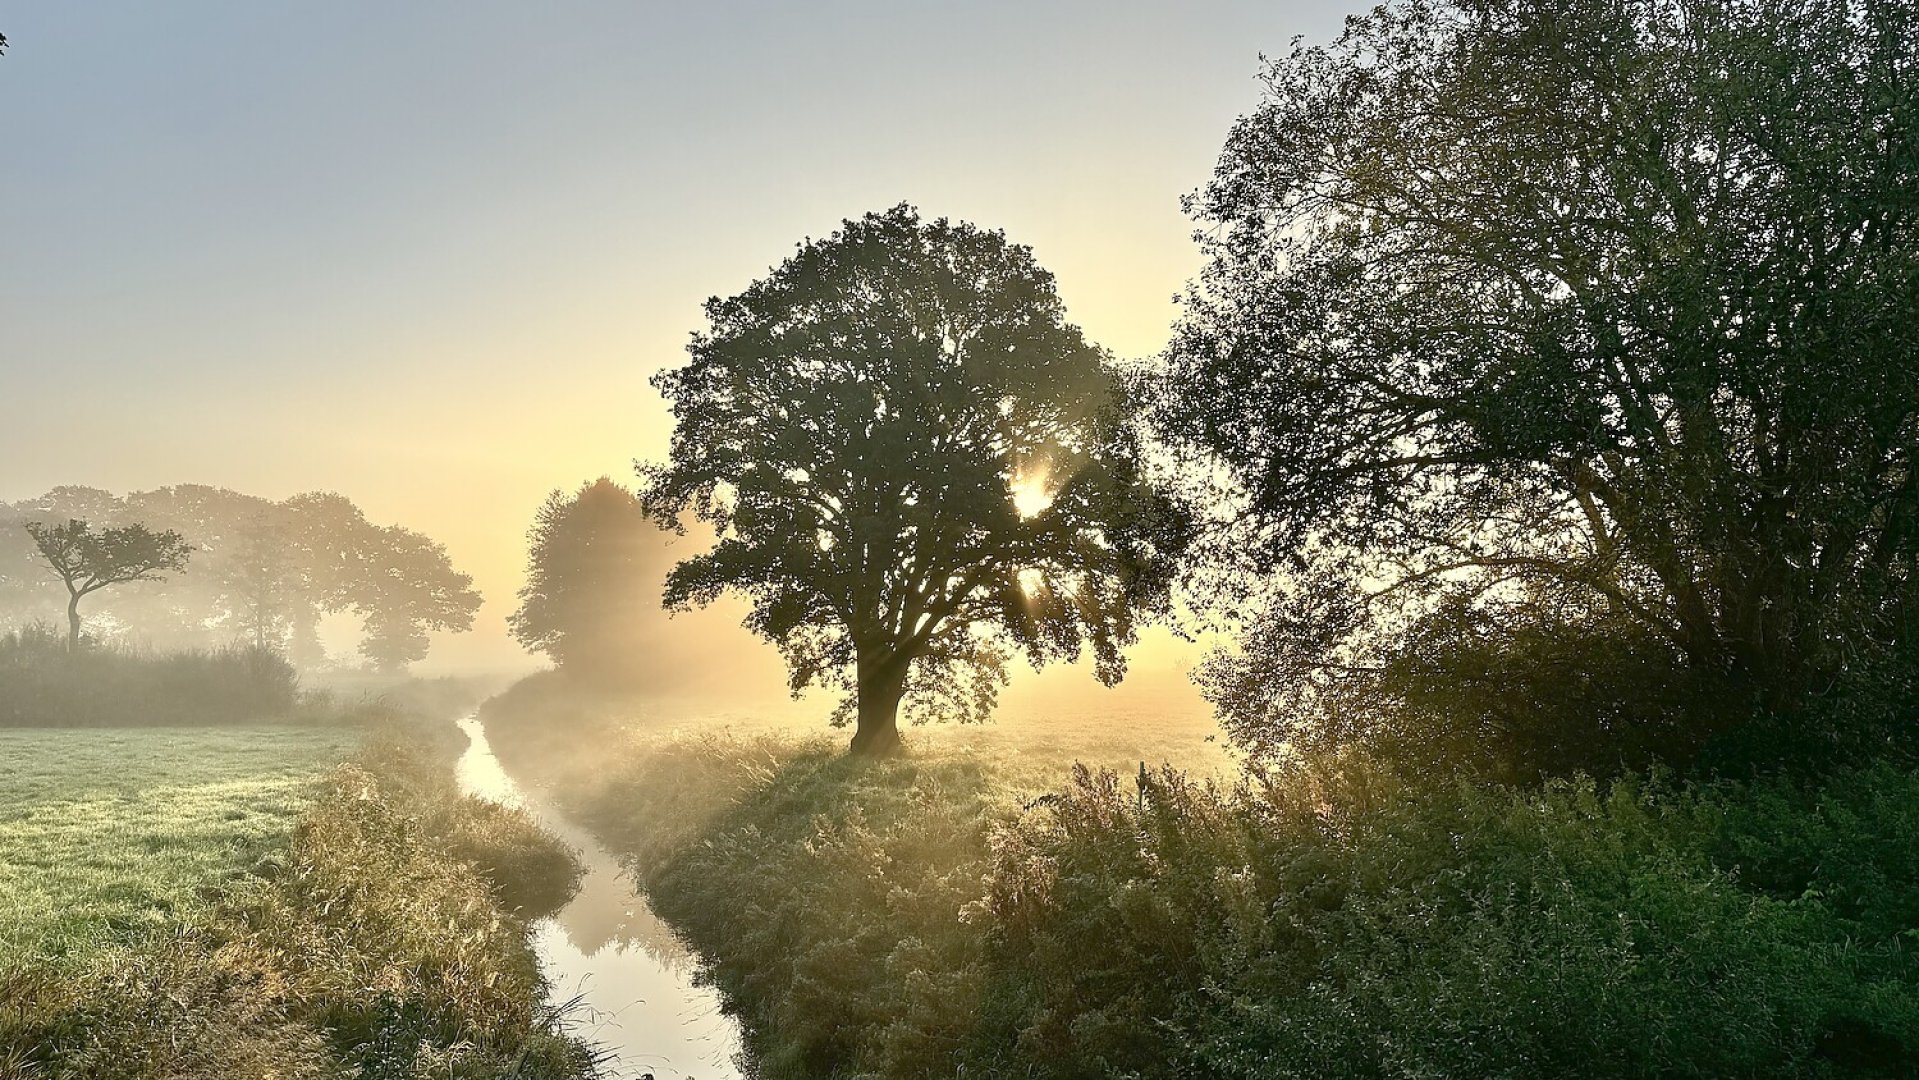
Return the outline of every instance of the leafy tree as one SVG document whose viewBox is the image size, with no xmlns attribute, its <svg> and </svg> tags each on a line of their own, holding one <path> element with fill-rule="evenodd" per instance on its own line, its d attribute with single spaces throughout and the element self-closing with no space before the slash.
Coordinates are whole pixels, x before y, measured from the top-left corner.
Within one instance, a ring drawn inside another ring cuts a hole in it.
<svg viewBox="0 0 1919 1080">
<path fill-rule="evenodd" d="M 399 670 L 428 655 L 430 631 L 462 631 L 470 629 L 481 601 L 470 576 L 453 570 L 444 546 L 419 533 L 397 526 L 375 528 L 365 535 L 367 546 L 362 572 L 353 584 L 351 594 L 354 607 L 363 614 L 365 631 L 358 649 L 379 670 Z"/>
<path fill-rule="evenodd" d="M 1474 653 L 1525 626 L 1560 643 L 1623 627 L 1637 656 L 1627 669 L 1686 681 L 1727 704 L 1715 717 L 1807 708 L 1852 671 L 1911 654 L 1919 517 L 1919 7 L 1909 1 L 1407 0 L 1355 19 L 1332 46 L 1298 49 L 1269 68 L 1263 104 L 1232 129 L 1214 181 L 1189 204 L 1204 226 L 1208 265 L 1187 301 L 1158 422 L 1239 481 L 1259 532 L 1251 567 L 1289 571 L 1279 597 L 1240 657 L 1214 669 L 1213 689 L 1241 734 L 1269 742 L 1307 737 L 1330 701 L 1395 693 L 1388 673 L 1441 624 Z M 1696 746 L 1722 721 L 1711 718 L 1679 741 Z"/>
<path fill-rule="evenodd" d="M 53 522 L 73 518 L 119 525 L 134 521 L 195 537 L 193 566 L 161 583 L 118 588 L 103 609 L 121 621 L 138 624 L 146 634 L 169 643 L 202 646 L 239 638 L 267 648 L 287 649 L 295 663 L 313 667 L 328 660 L 317 633 L 324 615 L 352 611 L 361 619 L 363 652 L 390 666 L 421 657 L 430 631 L 469 627 L 480 600 L 467 577 L 454 570 L 441 546 L 411 530 L 374 525 L 349 499 L 329 493 L 309 493 L 278 502 L 205 485 L 180 485 L 118 496 L 96 489 L 65 486 L 1 511 L 7 519 Z M 0 613 L 19 623 L 52 614 L 43 584 L 30 568 L 38 556 L 25 532 L 0 530 Z"/>
<path fill-rule="evenodd" d="M 666 603 L 683 609 L 736 589 L 754 604 L 747 626 L 782 648 L 795 692 L 817 681 L 852 691 L 838 718 L 856 713 L 855 752 L 886 753 L 899 747 L 897 719 L 904 698 L 925 715 L 982 716 L 995 702 L 1005 650 L 1017 647 L 1036 665 L 1091 649 L 1102 682 L 1119 680 L 1136 613 L 1165 610 L 1174 557 L 1184 542 L 1184 518 L 1143 480 L 1120 383 L 1104 356 L 1066 318 L 1051 275 L 1002 234 L 943 219 L 927 223 L 905 205 L 848 222 L 826 240 L 812 241 L 743 293 L 705 305 L 710 328 L 694 337 L 689 365 L 657 375 L 653 383 L 671 403 L 676 422 L 669 463 L 643 470 L 642 506 L 660 523 L 677 527 L 688 513 L 712 525 L 718 539 L 709 553 L 680 563 L 667 580 Z"/>
<path fill-rule="evenodd" d="M 529 581 L 519 594 L 521 605 L 508 621 L 514 638 L 529 650 L 544 652 L 563 669 L 598 681 L 632 681 L 659 673 L 641 660 L 658 646 L 649 617 L 656 609 L 653 598 L 670 564 L 659 527 L 647 519 L 633 493 L 604 476 L 571 495 L 554 490 L 539 511 L 530 534 Z"/>
<path fill-rule="evenodd" d="M 279 650 L 285 645 L 295 611 L 294 585 L 299 572 L 272 521 L 259 519 L 240 528 L 229 563 L 224 569 L 220 583 L 224 621 L 257 648 Z"/>
<path fill-rule="evenodd" d="M 154 532 L 139 524 L 92 530 L 84 520 L 72 519 L 61 526 L 29 521 L 25 526 L 41 556 L 62 580 L 68 592 L 68 648 L 79 647 L 82 623 L 78 605 L 83 598 L 106 587 L 130 582 L 158 580 L 164 571 L 184 570 L 193 548 L 175 531 Z"/>
</svg>

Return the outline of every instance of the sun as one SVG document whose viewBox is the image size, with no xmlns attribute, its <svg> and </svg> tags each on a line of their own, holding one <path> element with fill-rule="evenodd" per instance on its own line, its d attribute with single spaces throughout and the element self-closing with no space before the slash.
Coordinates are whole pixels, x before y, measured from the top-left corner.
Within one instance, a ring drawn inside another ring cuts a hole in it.
<svg viewBox="0 0 1919 1080">
<path fill-rule="evenodd" d="M 1050 470 L 1043 465 L 1024 469 L 1014 474 L 1009 486 L 1009 492 L 1016 510 L 1021 517 L 1032 518 L 1042 513 L 1052 505 L 1055 497 L 1050 484 Z"/>
</svg>

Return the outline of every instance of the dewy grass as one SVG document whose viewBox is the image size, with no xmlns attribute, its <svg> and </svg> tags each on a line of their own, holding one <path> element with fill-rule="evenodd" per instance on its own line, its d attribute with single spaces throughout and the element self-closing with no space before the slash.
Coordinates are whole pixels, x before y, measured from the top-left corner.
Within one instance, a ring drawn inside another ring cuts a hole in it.
<svg viewBox="0 0 1919 1080">
<path fill-rule="evenodd" d="M 84 795 L 104 804 L 96 820 L 106 828 L 121 794 L 152 795 L 174 818 L 245 815 L 286 802 L 301 804 L 297 819 L 244 868 L 208 875 L 175 869 L 170 890 L 197 879 L 190 902 L 151 911 L 145 925 L 91 939 L 62 957 L 29 956 L 0 961 L 0 1075 L 69 1080 L 222 1080 L 243 1077 L 325 1080 L 351 1075 L 366 1080 L 572 1080 L 592 1074 L 594 1053 L 566 1034 L 566 1019 L 548 1004 L 527 928 L 538 909 L 513 910 L 518 898 L 559 899 L 529 877 L 571 882 L 578 870 L 564 848 L 526 817 L 461 797 L 449 769 L 458 738 L 448 727 L 393 725 L 388 731 L 353 733 L 368 743 L 316 780 L 293 764 L 263 756 L 219 782 L 122 786 L 126 775 L 38 785 L 53 792 Z M 108 845 L 166 851 L 199 835 L 133 830 Z M 313 758 L 342 757 L 312 743 Z"/>
<path fill-rule="evenodd" d="M 188 729 L 0 729 L 0 761 L 7 762 L 8 781 L 0 790 L 0 960 L 80 954 L 141 925 L 156 925 L 204 886 L 284 845 L 295 821 L 313 798 L 317 778 L 347 755 L 364 733 L 352 730 L 280 727 Z"/>
</svg>

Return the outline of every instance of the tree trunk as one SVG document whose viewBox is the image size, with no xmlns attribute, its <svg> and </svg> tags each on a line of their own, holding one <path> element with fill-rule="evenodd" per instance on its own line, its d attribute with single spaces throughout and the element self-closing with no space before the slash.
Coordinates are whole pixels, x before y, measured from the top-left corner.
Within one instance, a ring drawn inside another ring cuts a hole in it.
<svg viewBox="0 0 1919 1080">
<path fill-rule="evenodd" d="M 70 599 L 68 607 L 68 622 L 69 626 L 68 645 L 69 651 L 77 651 L 80 645 L 81 619 L 78 608 L 80 597 L 79 593 L 70 593 Z"/>
<path fill-rule="evenodd" d="M 850 749 L 853 754 L 863 756 L 890 756 L 904 751 L 897 724 L 898 711 L 903 697 L 910 660 L 889 659 L 885 661 L 860 661 L 857 666 L 857 725 Z"/>
</svg>

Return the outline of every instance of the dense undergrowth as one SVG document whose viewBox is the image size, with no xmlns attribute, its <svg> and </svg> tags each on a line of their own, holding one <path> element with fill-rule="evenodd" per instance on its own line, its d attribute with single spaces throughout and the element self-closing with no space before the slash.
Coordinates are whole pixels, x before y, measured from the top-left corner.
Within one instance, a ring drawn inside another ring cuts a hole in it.
<svg viewBox="0 0 1919 1080">
<path fill-rule="evenodd" d="M 590 1075 L 593 1054 L 565 1033 L 565 1019 L 543 1003 L 544 986 L 527 935 L 527 919 L 562 900 L 578 870 L 570 854 L 523 814 L 458 795 L 449 768 L 459 736 L 407 727 L 374 736 L 356 759 L 332 772 L 285 849 L 201 891 L 200 902 L 159 926 L 146 926 L 80 955 L 19 960 L 0 967 L 0 1076 L 111 1080 L 254 1077 L 467 1078 L 492 1077 L 566 1078 Z"/>
<path fill-rule="evenodd" d="M 32 627 L 0 635 L 0 726 L 84 726 L 195 725 L 257 721 L 294 714 L 299 703 L 298 677 L 292 665 L 272 650 L 240 647 L 161 653 L 97 644 L 69 651 L 64 637 L 48 629 Z"/>
<path fill-rule="evenodd" d="M 827 740 L 615 737 L 548 682 L 496 700 L 488 709 L 489 736 L 505 761 L 554 782 L 583 820 L 629 856 L 656 909 L 698 947 L 744 1020 L 766 1077 L 983 1075 L 1052 1077 L 1913 1076 L 1919 1060 L 1919 773 L 1889 764 L 1842 769 L 1820 778 L 1691 783 L 1655 774 L 1514 788 L 1406 776 L 1356 758 L 1220 786 L 1167 769 L 1128 776 L 1061 768 L 1045 780 L 995 759 L 927 751 L 899 761 L 853 762 Z"/>
</svg>

